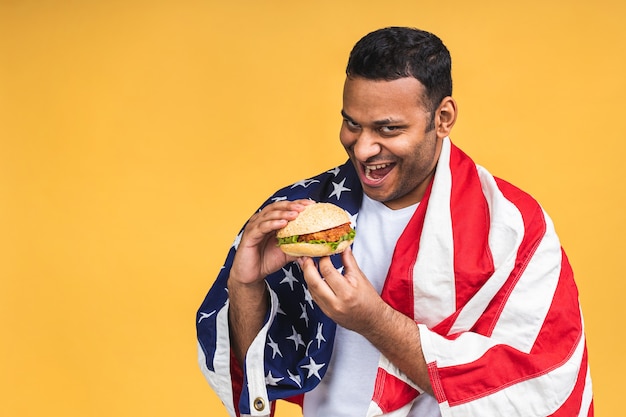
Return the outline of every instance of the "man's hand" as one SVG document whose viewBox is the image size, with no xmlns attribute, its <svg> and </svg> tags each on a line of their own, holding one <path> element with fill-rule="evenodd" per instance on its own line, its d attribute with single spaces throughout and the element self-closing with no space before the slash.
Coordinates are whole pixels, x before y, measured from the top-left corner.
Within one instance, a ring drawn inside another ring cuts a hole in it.
<svg viewBox="0 0 626 417">
<path fill-rule="evenodd" d="M 250 218 L 243 232 L 232 266 L 229 281 L 233 280 L 241 284 L 253 284 L 263 280 L 268 275 L 278 270 L 288 262 L 296 259 L 285 254 L 278 247 L 275 233 L 290 221 L 295 219 L 306 206 L 315 202 L 308 200 L 297 200 L 295 201 L 282 201 L 270 204 Z"/>
<path fill-rule="evenodd" d="M 383 301 L 375 289 L 361 271 L 349 247 L 342 254 L 342 259 L 344 266 L 343 276 L 333 265 L 329 257 L 321 257 L 317 266 L 311 258 L 299 258 L 298 261 L 303 271 L 309 290 L 313 297 L 324 313 L 344 328 L 363 334 L 366 330 L 372 328 L 375 324 L 374 322 L 381 319 L 381 315 L 388 305 Z"/>
<path fill-rule="evenodd" d="M 264 280 L 266 276 L 276 271 L 290 261 L 295 259 L 284 254 L 277 245 L 276 231 L 284 226 L 290 221 L 296 218 L 306 205 L 314 203 L 309 200 L 298 200 L 296 201 L 283 201 L 270 204 L 251 217 L 245 227 L 236 253 L 234 258 L 227 285 L 229 292 L 229 316 L 231 327 L 231 345 L 237 358 L 241 364 L 250 345 L 263 325 L 263 319 L 268 309 L 268 296 Z"/>
<path fill-rule="evenodd" d="M 410 318 L 392 308 L 380 296 L 359 268 L 350 248 L 341 254 L 344 267 L 343 275 L 334 267 L 329 257 L 321 258 L 317 267 L 311 258 L 299 258 L 298 262 L 302 268 L 311 296 L 325 314 L 342 327 L 355 331 L 370 341 L 385 357 L 406 374 L 408 378 L 428 393 L 433 394 L 427 366 L 422 351 L 419 330 L 416 323 Z"/>
</svg>

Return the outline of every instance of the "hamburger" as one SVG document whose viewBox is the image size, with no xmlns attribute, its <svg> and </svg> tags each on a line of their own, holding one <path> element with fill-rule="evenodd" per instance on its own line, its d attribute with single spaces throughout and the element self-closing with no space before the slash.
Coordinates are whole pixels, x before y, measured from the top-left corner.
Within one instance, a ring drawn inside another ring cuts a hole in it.
<svg viewBox="0 0 626 417">
<path fill-rule="evenodd" d="M 351 221 L 347 212 L 341 208 L 331 203 L 317 203 L 308 206 L 293 220 L 288 223 L 285 227 L 277 231 L 278 245 L 283 252 L 289 255 L 298 257 L 302 256 L 317 257 L 327 256 L 342 252 L 351 244 L 355 237 L 355 231 L 351 226 Z"/>
</svg>

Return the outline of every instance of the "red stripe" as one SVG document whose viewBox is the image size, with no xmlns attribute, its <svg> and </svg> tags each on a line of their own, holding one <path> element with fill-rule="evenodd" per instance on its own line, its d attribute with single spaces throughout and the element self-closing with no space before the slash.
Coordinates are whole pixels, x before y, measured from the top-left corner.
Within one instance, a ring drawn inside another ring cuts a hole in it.
<svg viewBox="0 0 626 417">
<path fill-rule="evenodd" d="M 239 405 L 239 401 L 241 396 L 243 384 L 243 371 L 237 360 L 235 354 L 231 348 L 230 355 L 230 364 L 231 380 L 231 384 L 233 395 L 233 400 L 235 411 L 237 416 L 240 416 Z"/>
<path fill-rule="evenodd" d="M 462 308 L 486 282 L 495 270 L 488 240 L 490 228 L 490 216 L 489 207 L 485 198 L 475 164 L 470 157 L 451 143 L 450 163 L 452 179 L 450 203 L 454 249 L 454 260 L 456 312 L 448 317 L 431 329 L 441 335 L 448 335 Z"/>
<path fill-rule="evenodd" d="M 446 395 L 441 382 L 436 364 L 436 363 L 432 362 L 428 364 L 428 371 L 434 396 L 438 403 L 442 403 L 447 401 Z"/>
<path fill-rule="evenodd" d="M 425 217 L 427 205 L 432 186 L 431 182 L 415 213 L 405 228 L 396 245 L 389 270 L 380 296 L 393 308 L 411 318 L 414 318 L 414 299 L 412 275 L 413 267 L 416 261 L 420 243 L 420 239 Z"/>
<path fill-rule="evenodd" d="M 300 406 L 301 407 L 303 406 L 304 396 L 304 394 L 300 394 L 295 396 L 287 398 L 286 397 L 286 401 Z"/>
<path fill-rule="evenodd" d="M 387 413 L 398 409 L 407 404 L 419 395 L 419 392 L 398 378 L 379 368 L 376 379 L 375 390 L 372 400 L 379 406 L 383 413 Z"/>
<path fill-rule="evenodd" d="M 483 193 L 476 166 L 470 158 L 459 149 L 451 145 L 450 163 L 452 175 L 452 186 L 450 202 L 454 248 L 454 257 L 456 308 L 460 309 L 469 301 L 484 284 L 494 272 L 494 266 L 488 242 L 490 226 L 490 218 L 489 207 Z"/>
</svg>

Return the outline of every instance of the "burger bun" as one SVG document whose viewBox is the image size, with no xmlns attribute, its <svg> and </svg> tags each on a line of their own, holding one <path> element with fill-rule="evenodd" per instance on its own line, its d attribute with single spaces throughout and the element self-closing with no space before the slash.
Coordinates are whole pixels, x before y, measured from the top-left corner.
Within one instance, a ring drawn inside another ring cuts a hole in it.
<svg viewBox="0 0 626 417">
<path fill-rule="evenodd" d="M 323 231 L 335 228 L 351 222 L 350 216 L 345 210 L 331 203 L 317 203 L 306 206 L 298 215 L 295 219 L 291 221 L 284 227 L 277 231 L 277 238 L 284 238 L 292 236 L 299 236 Z M 298 257 L 302 256 L 317 257 L 327 256 L 342 252 L 352 243 L 352 239 L 339 242 L 335 249 L 330 244 L 322 243 L 308 243 L 304 242 L 294 243 L 285 243 L 280 245 L 281 250 L 285 253 L 289 255 Z"/>
<path fill-rule="evenodd" d="M 343 252 L 347 247 L 351 245 L 352 241 L 341 241 L 335 250 L 330 245 L 326 244 L 302 243 L 294 243 L 284 244 L 280 246 L 281 250 L 288 255 L 298 257 L 306 256 L 309 257 L 320 257 L 334 255 Z"/>
</svg>

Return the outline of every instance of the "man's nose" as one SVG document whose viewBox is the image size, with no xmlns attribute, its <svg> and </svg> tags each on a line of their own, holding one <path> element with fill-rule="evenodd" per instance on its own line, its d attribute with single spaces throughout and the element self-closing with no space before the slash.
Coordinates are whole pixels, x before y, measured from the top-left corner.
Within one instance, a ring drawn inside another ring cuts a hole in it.
<svg viewBox="0 0 626 417">
<path fill-rule="evenodd" d="M 377 155 L 381 152 L 381 146 L 379 142 L 379 137 L 375 133 L 365 129 L 360 132 L 357 138 L 353 148 L 355 156 L 358 160 L 362 161 L 366 161 L 370 158 Z"/>
</svg>

